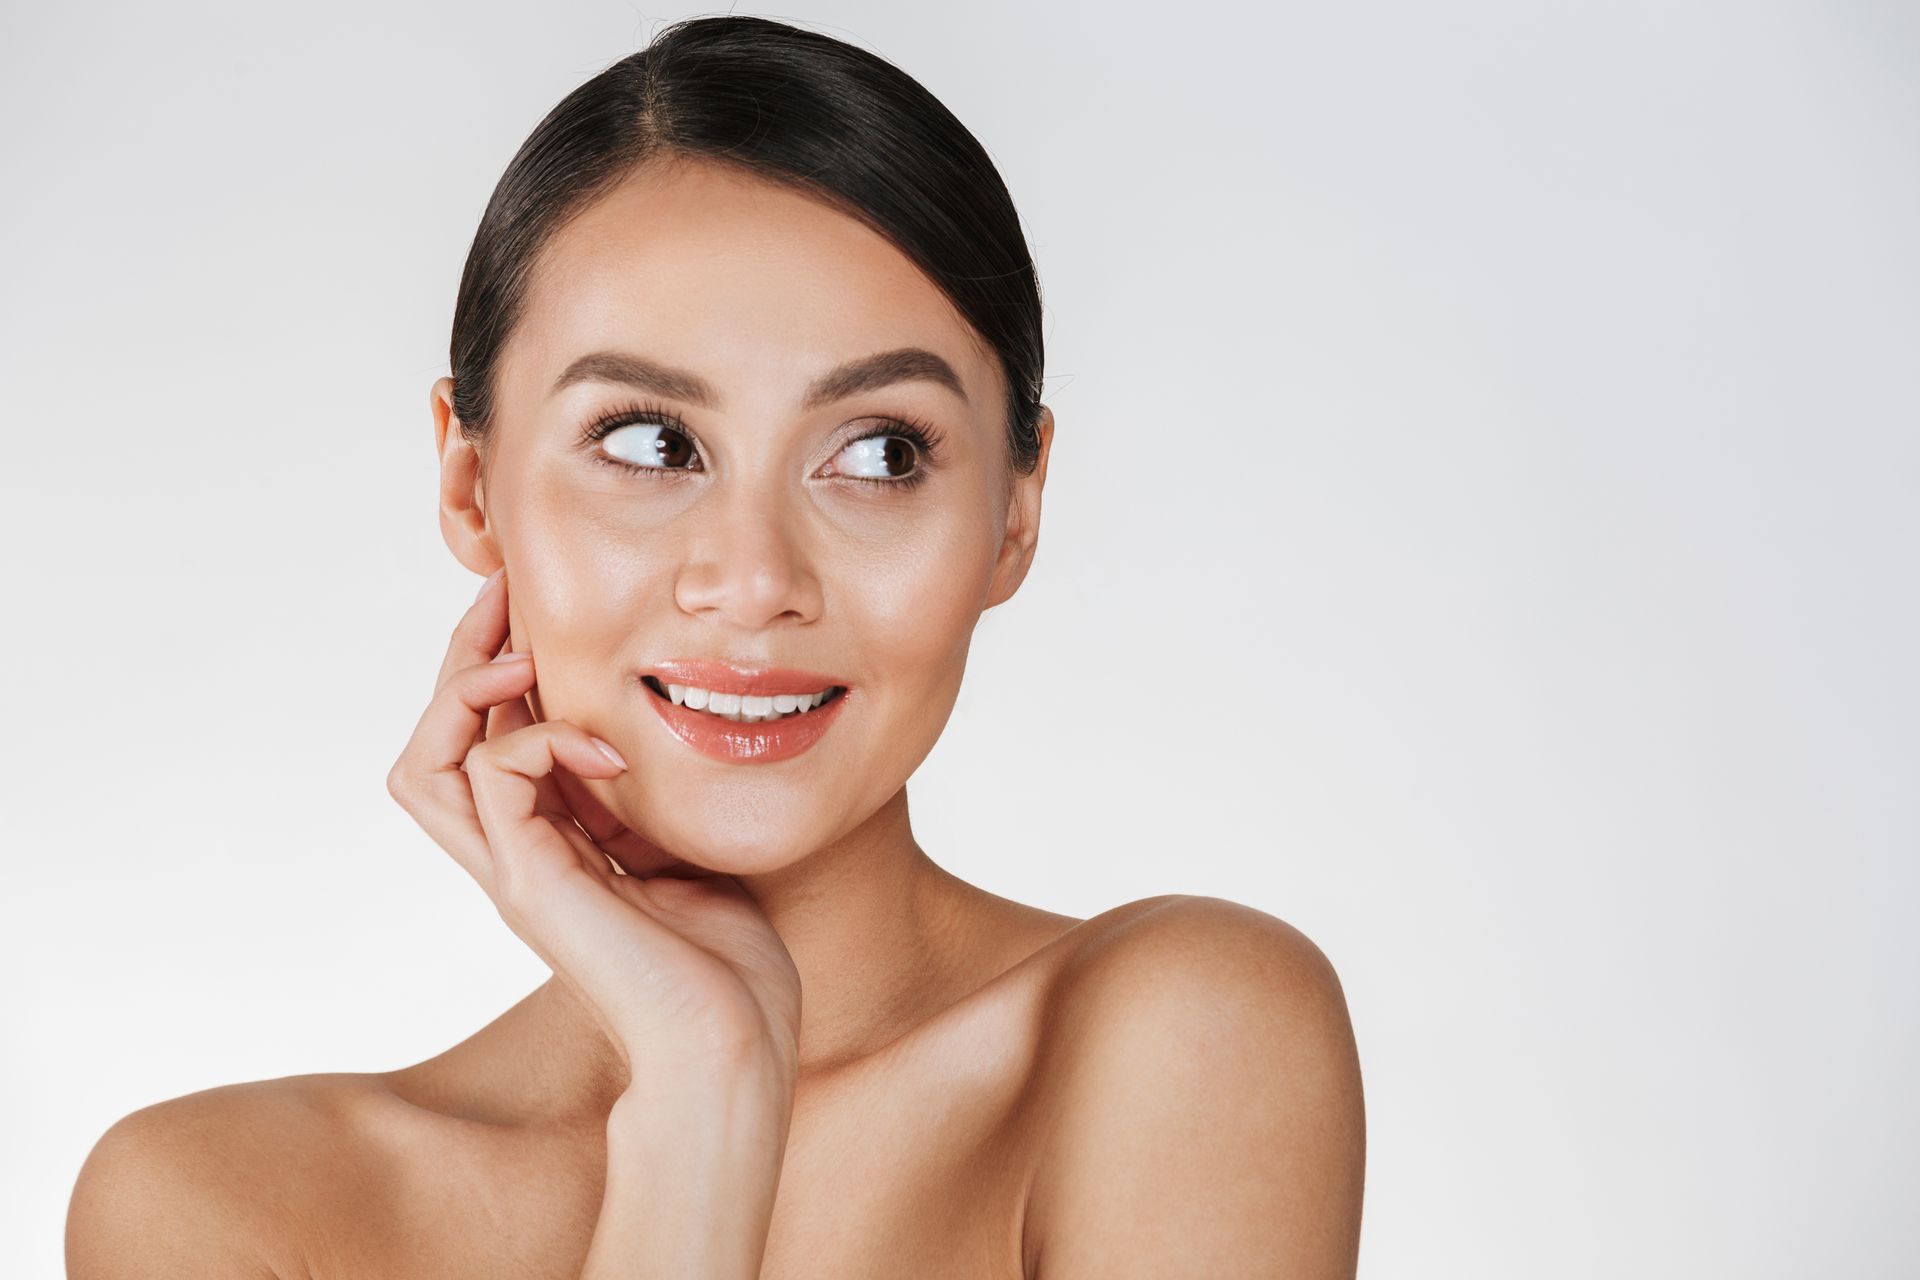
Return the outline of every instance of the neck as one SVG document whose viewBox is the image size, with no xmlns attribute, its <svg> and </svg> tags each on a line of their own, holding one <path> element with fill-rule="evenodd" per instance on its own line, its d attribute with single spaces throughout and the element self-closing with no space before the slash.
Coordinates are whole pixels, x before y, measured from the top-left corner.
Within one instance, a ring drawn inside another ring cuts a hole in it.
<svg viewBox="0 0 1920 1280">
<path fill-rule="evenodd" d="M 976 942 L 986 894 L 934 864 L 912 837 L 904 787 L 865 823 L 847 836 L 778 871 L 738 877 L 768 917 L 795 961 L 802 982 L 803 1013 L 798 1042 L 801 1082 L 868 1056 L 967 990 L 969 944 Z M 590 1112 L 610 1106 L 629 1084 L 621 1057 L 567 985 L 553 977 L 528 998 L 534 1017 L 530 1033 L 556 1070 L 556 1087 Z"/>
</svg>

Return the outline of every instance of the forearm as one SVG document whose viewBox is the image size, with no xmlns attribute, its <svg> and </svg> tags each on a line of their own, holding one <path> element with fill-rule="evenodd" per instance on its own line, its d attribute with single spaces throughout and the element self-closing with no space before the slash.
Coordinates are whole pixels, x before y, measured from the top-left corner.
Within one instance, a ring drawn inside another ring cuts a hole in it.
<svg viewBox="0 0 1920 1280">
<path fill-rule="evenodd" d="M 760 1271 L 785 1148 L 792 1096 L 752 1075 L 734 1079 L 713 1077 L 687 1089 L 652 1095 L 631 1091 L 614 1106 L 608 1122 L 608 1170 L 600 1214 L 581 1280 L 682 1280 L 693 1275 L 714 1280 L 756 1280 Z"/>
</svg>

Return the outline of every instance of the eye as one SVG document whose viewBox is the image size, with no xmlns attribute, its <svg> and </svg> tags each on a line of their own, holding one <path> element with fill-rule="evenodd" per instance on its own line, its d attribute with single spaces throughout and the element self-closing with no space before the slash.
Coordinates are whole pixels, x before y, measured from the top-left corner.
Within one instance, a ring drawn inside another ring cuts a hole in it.
<svg viewBox="0 0 1920 1280">
<path fill-rule="evenodd" d="M 583 432 L 582 443 L 597 446 L 592 449 L 592 458 L 598 463 L 631 472 L 674 472 L 700 469 L 687 464 L 698 460 L 691 438 L 671 415 L 654 408 L 615 410 L 591 422 Z"/>
<path fill-rule="evenodd" d="M 614 457 L 633 465 L 651 468 L 678 469 L 685 466 L 694 456 L 690 440 L 673 428 L 660 423 L 638 423 L 625 425 L 610 432 L 603 438 L 603 448 Z"/>
<path fill-rule="evenodd" d="M 912 489 L 926 479 L 938 453 L 938 435 L 930 426 L 897 419 L 889 424 L 890 430 L 873 433 L 851 443 L 840 452 L 834 466 L 834 473 L 863 483 L 900 490 Z"/>
<path fill-rule="evenodd" d="M 900 480 L 911 474 L 918 465 L 919 449 L 909 437 L 896 434 L 876 434 L 853 442 L 838 454 L 839 459 L 852 460 L 845 464 L 836 461 L 835 471 L 840 474 L 862 479 Z"/>
</svg>

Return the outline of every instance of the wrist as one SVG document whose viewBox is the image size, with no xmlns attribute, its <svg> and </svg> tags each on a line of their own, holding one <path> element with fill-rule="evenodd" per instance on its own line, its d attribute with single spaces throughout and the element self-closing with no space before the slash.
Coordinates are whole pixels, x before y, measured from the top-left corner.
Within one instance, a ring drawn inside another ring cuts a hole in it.
<svg viewBox="0 0 1920 1280">
<path fill-rule="evenodd" d="M 670 1153 L 676 1160 L 701 1158 L 744 1166 L 757 1156 L 777 1170 L 784 1147 L 792 1109 L 792 1087 L 768 1073 L 720 1071 L 683 1081 L 633 1081 L 614 1103 L 606 1119 L 610 1159 L 620 1154 Z"/>
<path fill-rule="evenodd" d="M 759 1275 L 784 1154 L 791 1100 L 759 1081 L 720 1078 L 682 1087 L 628 1090 L 614 1105 L 608 1117 L 608 1167 L 602 1207 L 584 1276 L 706 1277 L 751 1280 Z"/>
</svg>

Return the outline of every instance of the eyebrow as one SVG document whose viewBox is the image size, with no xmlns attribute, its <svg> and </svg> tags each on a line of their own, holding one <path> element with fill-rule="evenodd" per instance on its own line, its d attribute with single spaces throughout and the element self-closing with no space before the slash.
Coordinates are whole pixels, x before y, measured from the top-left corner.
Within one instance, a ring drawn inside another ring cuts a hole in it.
<svg viewBox="0 0 1920 1280">
<path fill-rule="evenodd" d="M 814 379 L 801 399 L 802 409 L 813 410 L 849 396 L 906 381 L 927 380 L 952 390 L 963 402 L 969 399 L 953 367 L 936 353 L 920 347 L 903 347 L 851 360 Z M 573 361 L 552 385 L 550 396 L 573 384 L 592 381 L 623 384 L 713 409 L 720 399 L 712 385 L 693 372 L 667 366 L 631 353 L 607 350 L 585 354 Z"/>
</svg>

